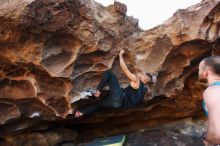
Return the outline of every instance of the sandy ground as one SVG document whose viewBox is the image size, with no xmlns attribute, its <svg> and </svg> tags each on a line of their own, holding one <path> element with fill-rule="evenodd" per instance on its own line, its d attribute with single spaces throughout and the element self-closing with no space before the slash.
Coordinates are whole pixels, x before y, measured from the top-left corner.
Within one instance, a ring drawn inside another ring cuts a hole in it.
<svg viewBox="0 0 220 146">
<path fill-rule="evenodd" d="M 126 136 L 124 146 L 203 146 L 203 143 L 201 137 L 203 133 L 204 132 L 205 132 L 207 127 L 207 123 L 205 121 L 201 121 L 193 122 L 191 120 L 187 119 L 187 120 L 182 121 L 179 123 L 175 123 L 164 126 L 156 127 L 157 128 L 143 129 L 131 133 L 125 134 Z M 60 146 L 83 146 L 87 144 L 85 143 L 81 143 L 75 144 L 70 142 L 68 143 L 63 144 Z"/>
</svg>

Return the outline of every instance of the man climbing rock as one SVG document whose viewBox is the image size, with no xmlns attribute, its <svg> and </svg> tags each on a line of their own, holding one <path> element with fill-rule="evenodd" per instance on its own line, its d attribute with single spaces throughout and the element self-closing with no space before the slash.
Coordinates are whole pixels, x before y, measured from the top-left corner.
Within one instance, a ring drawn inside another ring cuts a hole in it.
<svg viewBox="0 0 220 146">
<path fill-rule="evenodd" d="M 121 50 L 119 54 L 119 60 L 121 68 L 125 75 L 130 81 L 130 83 L 127 87 L 123 89 L 121 88 L 117 79 L 115 75 L 109 70 L 105 71 L 105 72 L 101 80 L 98 85 L 95 93 L 94 94 L 95 97 L 99 97 L 102 92 L 104 87 L 107 85 L 109 86 L 110 92 L 108 96 L 104 99 L 92 105 L 80 110 L 81 111 L 76 111 L 75 116 L 75 117 L 79 117 L 85 115 L 95 112 L 98 108 L 103 107 L 113 108 L 115 109 L 120 108 L 124 108 L 124 109 L 135 106 L 136 105 L 141 102 L 145 95 L 149 89 L 147 85 L 149 83 L 152 81 L 152 77 L 150 74 L 146 73 L 140 73 L 136 75 L 130 71 L 125 63 L 123 58 L 124 50 Z"/>
<path fill-rule="evenodd" d="M 206 146 L 220 146 L 220 57 L 214 56 L 206 58 L 199 64 L 199 78 L 207 80 L 208 84 L 208 86 L 204 92 L 203 95 L 203 106 L 206 116 L 208 116 L 208 129 L 206 133 L 204 133 L 203 137 L 203 141 L 205 145 Z"/>
</svg>

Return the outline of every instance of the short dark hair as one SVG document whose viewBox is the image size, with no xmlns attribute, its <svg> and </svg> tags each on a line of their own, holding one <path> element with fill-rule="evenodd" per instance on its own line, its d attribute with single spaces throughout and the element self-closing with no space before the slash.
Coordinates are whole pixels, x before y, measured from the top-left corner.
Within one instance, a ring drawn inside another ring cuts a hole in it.
<svg viewBox="0 0 220 146">
<path fill-rule="evenodd" d="M 219 76 L 220 76 L 220 57 L 218 56 L 210 56 L 212 57 L 208 57 L 203 60 L 204 62 L 205 67 L 209 67 L 213 72 L 214 73 Z"/>
<path fill-rule="evenodd" d="M 149 78 L 150 76 L 150 82 L 154 81 L 153 80 L 153 76 L 149 73 L 145 73 Z"/>
</svg>

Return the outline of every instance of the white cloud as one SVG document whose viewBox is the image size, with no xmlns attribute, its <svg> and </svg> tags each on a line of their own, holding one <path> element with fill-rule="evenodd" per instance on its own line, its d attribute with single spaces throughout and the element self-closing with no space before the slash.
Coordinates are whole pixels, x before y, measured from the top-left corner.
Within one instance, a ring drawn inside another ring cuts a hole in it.
<svg viewBox="0 0 220 146">
<path fill-rule="evenodd" d="M 181 9 L 183 9 L 195 4 L 201 2 L 201 0 L 138 0 L 140 1 L 134 0 L 118 0 L 118 1 L 127 5 L 128 10 L 127 15 L 132 16 L 139 19 L 139 26 L 144 29 L 149 29 L 158 25 L 162 23 L 169 18 L 174 14 L 176 10 Z M 94 0 L 106 6 L 114 3 L 114 0 Z"/>
</svg>

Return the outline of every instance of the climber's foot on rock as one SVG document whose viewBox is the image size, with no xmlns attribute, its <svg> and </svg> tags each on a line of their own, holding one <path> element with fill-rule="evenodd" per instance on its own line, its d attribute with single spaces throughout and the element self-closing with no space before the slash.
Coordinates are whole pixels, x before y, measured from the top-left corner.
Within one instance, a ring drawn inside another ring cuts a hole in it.
<svg viewBox="0 0 220 146">
<path fill-rule="evenodd" d="M 86 92 L 90 92 L 93 96 L 97 98 L 100 97 L 101 92 L 98 90 L 92 89 L 94 88 L 90 88 L 86 90 L 88 91 Z"/>
<path fill-rule="evenodd" d="M 97 90 L 94 94 L 94 96 L 98 98 L 99 97 L 100 97 L 101 92 Z"/>
<path fill-rule="evenodd" d="M 75 118 L 79 118 L 84 115 L 82 114 L 84 113 L 82 113 L 78 111 L 76 111 L 75 114 Z"/>
</svg>

